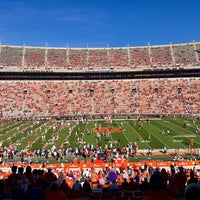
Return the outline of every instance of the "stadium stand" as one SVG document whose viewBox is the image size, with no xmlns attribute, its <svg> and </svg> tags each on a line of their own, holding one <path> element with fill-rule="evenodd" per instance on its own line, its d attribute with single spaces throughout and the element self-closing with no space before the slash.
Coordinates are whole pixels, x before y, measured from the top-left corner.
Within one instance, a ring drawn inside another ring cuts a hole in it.
<svg viewBox="0 0 200 200">
<path fill-rule="evenodd" d="M 0 82 L 0 94 L 2 98 L 0 105 L 3 117 L 14 117 L 61 116 L 66 116 L 79 114 L 98 115 L 110 114 L 115 115 L 146 115 L 185 115 L 187 114 L 200 115 L 200 101 L 199 97 L 200 91 L 199 82 L 199 78 L 180 78 L 178 79 L 152 79 L 122 80 L 81 81 L 4 81 Z"/>
<path fill-rule="evenodd" d="M 62 76 L 59 80 L 25 80 L 17 79 L 17 73 L 15 80 L 1 79 L 0 84 L 0 119 L 26 119 L 38 117 L 54 117 L 87 115 L 100 117 L 110 115 L 117 117 L 128 116 L 148 116 L 173 115 L 200 116 L 200 83 L 198 75 L 194 76 L 171 78 L 147 78 L 139 78 L 132 79 L 116 78 L 112 80 L 101 79 L 95 80 L 62 80 Z M 24 172 L 11 172 L 10 168 L 14 163 L 1 163 L 1 170 L 6 168 L 6 172 L 0 170 L 1 184 L 0 198 L 5 199 L 17 198 L 26 199 L 30 198 L 32 190 L 35 195 L 34 188 L 38 186 L 41 190 L 39 195 L 43 195 L 42 199 L 45 199 L 43 190 L 45 187 L 46 198 L 58 194 L 64 199 L 136 199 L 140 200 L 153 199 L 157 196 L 161 199 L 184 199 L 186 183 L 182 189 L 181 194 L 177 194 L 178 190 L 176 186 L 170 191 L 168 176 L 180 174 L 181 169 L 187 180 L 193 167 L 196 177 L 200 177 L 200 172 L 196 170 L 197 161 L 187 161 L 191 168 L 187 169 L 180 168 L 186 161 L 173 166 L 171 162 L 167 163 L 166 174 L 161 174 L 162 161 L 146 161 L 147 167 L 143 168 L 144 163 L 130 163 L 125 159 L 111 163 L 93 161 L 89 160 L 81 162 L 75 159 L 72 163 L 60 164 L 33 164 L 34 171 L 29 172 L 29 176 Z M 78 77 L 79 72 L 110 71 L 114 72 L 121 71 L 137 71 L 146 70 L 150 71 L 160 69 L 165 70 L 169 68 L 199 69 L 200 62 L 199 58 L 200 42 L 191 43 L 147 46 L 140 47 L 104 48 L 65 48 L 39 47 L 17 46 L 0 45 L 0 72 L 64 72 L 69 71 L 76 72 Z M 73 192 L 74 184 L 80 181 L 83 185 L 86 179 L 89 183 L 89 192 L 83 191 Z M 27 167 L 23 161 L 25 152 L 21 149 L 20 153 L 21 163 L 15 163 L 18 169 Z M 102 173 L 96 174 L 98 179 L 95 184 L 91 178 L 93 173 L 97 173 L 95 166 L 98 166 Z M 32 141 L 27 141 L 27 146 L 39 141 L 40 137 L 35 134 Z M 48 171 L 54 179 L 47 184 L 45 177 Z M 5 151 L 9 158 L 13 156 L 13 149 L 8 147 Z M 114 193 L 110 191 L 111 182 L 119 185 Z M 111 171 L 116 174 L 116 180 L 109 181 Z M 34 150 L 33 155 L 37 157 L 42 156 L 40 150 Z M 55 142 L 59 137 L 54 133 L 50 139 Z M 17 185 L 11 180 L 13 176 L 18 176 Z M 12 143 L 12 137 L 16 137 L 16 133 L 9 137 L 7 143 Z M 51 126 L 56 131 L 56 121 Z M 124 189 L 124 182 L 128 182 L 128 186 Z M 174 184 L 180 183 L 177 177 Z M 130 187 L 131 177 L 134 181 Z M 44 150 L 47 146 L 49 139 L 44 146 Z M 164 175 L 167 181 L 164 186 Z M 91 151 L 85 154 L 89 157 Z M 19 137 L 16 142 L 21 142 Z M 63 152 L 60 148 L 61 157 Z M 173 168 L 175 173 L 170 172 Z M 100 179 L 103 184 L 99 185 Z M 72 125 L 70 132 L 74 129 Z M 30 151 L 25 154 L 29 156 Z M 155 183 L 157 187 L 154 192 Z M 57 184 L 53 184 L 56 179 Z M 75 150 L 74 155 L 78 154 Z M 55 155 L 59 157 L 60 153 Z"/>
<path fill-rule="evenodd" d="M 54 48 L 46 46 L 44 47 L 15 46 L 0 45 L 0 66 L 1 70 L 15 71 L 32 70 L 47 71 L 45 70 L 58 71 L 62 71 L 73 70 L 77 71 L 96 70 L 128 70 L 150 69 L 154 68 L 163 69 L 174 67 L 179 67 L 190 68 L 199 66 L 199 56 L 200 42 L 193 42 L 191 43 L 161 45 L 134 47 L 130 47 L 112 48 L 108 47 L 104 48 Z"/>
</svg>

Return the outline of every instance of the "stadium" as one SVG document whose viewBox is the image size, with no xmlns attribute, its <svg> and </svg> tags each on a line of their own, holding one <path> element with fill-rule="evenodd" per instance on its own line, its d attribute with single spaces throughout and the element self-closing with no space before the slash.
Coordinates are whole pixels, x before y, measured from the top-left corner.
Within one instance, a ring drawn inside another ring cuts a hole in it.
<svg viewBox="0 0 200 200">
<path fill-rule="evenodd" d="M 50 150 L 55 144 L 57 149 L 68 141 L 70 147 L 74 147 L 88 144 L 95 146 L 99 144 L 103 147 L 120 141 L 120 148 L 125 147 L 131 143 L 139 143 L 139 149 L 161 149 L 166 146 L 170 149 L 182 148 L 187 149 L 191 138 L 196 137 L 192 148 L 199 148 L 199 144 L 200 84 L 199 79 L 200 75 L 199 62 L 200 42 L 152 46 L 112 48 L 67 48 L 12 46 L 0 45 L 1 108 L 1 121 L 2 125 L 1 136 L 2 146 L 10 147 L 19 150 L 24 149 L 28 146 L 33 151 L 40 149 Z M 163 142 L 163 138 L 152 133 L 161 133 L 171 131 L 169 141 Z M 57 144 L 51 141 L 52 135 L 56 136 L 53 129 L 60 129 L 60 133 L 57 137 Z M 153 118 L 154 128 L 147 125 Z M 119 129 L 120 134 L 113 130 L 114 127 Z M 48 125 L 44 125 L 46 120 L 52 122 Z M 16 121 L 16 125 L 10 125 L 11 121 Z M 29 136 L 33 132 L 39 132 L 39 134 Z M 176 117 L 178 121 L 173 125 L 173 121 Z M 45 147 L 41 137 L 45 138 Z M 167 125 L 165 119 L 170 120 Z M 4 135 L 6 129 L 8 133 Z M 155 138 L 153 141 L 151 136 Z"/>
<path fill-rule="evenodd" d="M 141 160 L 152 163 L 154 159 L 157 166 L 171 165 L 171 160 L 179 165 L 199 165 L 200 149 L 200 42 L 178 44 L 137 46 L 138 47 L 98 48 L 65 48 L 22 46 L 0 45 L 0 114 L 1 124 L 0 133 L 2 165 L 10 166 L 14 162 L 27 164 L 38 163 L 65 164 L 68 168 L 87 167 L 101 168 L 108 161 L 112 163 L 121 156 L 135 166 L 142 164 Z M 121 159 L 117 166 L 121 166 Z M 79 158 L 78 162 L 72 159 Z"/>
</svg>

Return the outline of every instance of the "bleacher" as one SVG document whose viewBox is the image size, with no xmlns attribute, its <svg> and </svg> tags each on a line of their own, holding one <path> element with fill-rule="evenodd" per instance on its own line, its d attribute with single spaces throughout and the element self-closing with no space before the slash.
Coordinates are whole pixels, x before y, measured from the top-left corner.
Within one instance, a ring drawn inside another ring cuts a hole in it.
<svg viewBox="0 0 200 200">
<path fill-rule="evenodd" d="M 21 117 L 25 116 L 29 117 L 42 116 L 64 116 L 77 114 L 102 115 L 106 113 L 108 114 L 119 115 L 123 114 L 131 116 L 132 115 L 146 115 L 150 114 L 155 115 L 159 114 L 172 115 L 199 115 L 200 109 L 200 91 L 199 78 L 176 78 L 172 79 L 153 79 L 121 80 L 104 80 L 94 81 L 90 80 L 84 81 L 20 81 L 0 81 L 0 90 L 1 100 L 0 104 L 2 115 L 5 117 Z"/>
<path fill-rule="evenodd" d="M 199 54 L 200 46 L 200 42 L 193 42 L 191 43 L 160 45 L 152 45 L 137 47 L 118 47 L 110 48 L 112 47 L 100 48 L 68 48 L 70 47 L 63 48 L 47 47 L 49 46 L 42 47 L 20 46 L 0 45 L 0 71 L 60 71 L 61 72 L 70 71 L 105 70 L 125 71 L 156 68 L 161 69 L 172 68 L 176 67 L 187 68 L 199 67 L 200 61 Z"/>
</svg>

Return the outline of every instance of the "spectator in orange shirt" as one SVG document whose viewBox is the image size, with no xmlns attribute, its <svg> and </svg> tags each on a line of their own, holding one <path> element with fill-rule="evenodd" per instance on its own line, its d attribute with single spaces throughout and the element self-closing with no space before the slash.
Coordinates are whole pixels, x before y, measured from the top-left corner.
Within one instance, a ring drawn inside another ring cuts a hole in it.
<svg viewBox="0 0 200 200">
<path fill-rule="evenodd" d="M 92 184 L 98 184 L 98 175 L 97 174 L 93 169 L 91 175 L 91 180 Z"/>
</svg>

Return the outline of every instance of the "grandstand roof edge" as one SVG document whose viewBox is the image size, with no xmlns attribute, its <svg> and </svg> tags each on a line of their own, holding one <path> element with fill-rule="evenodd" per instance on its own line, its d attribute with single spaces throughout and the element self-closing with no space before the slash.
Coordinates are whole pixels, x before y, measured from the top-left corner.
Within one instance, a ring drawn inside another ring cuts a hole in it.
<svg viewBox="0 0 200 200">
<path fill-rule="evenodd" d="M 32 46 L 20 45 L 22 46 L 16 45 L 12 45 L 0 44 L 0 47 L 8 47 L 21 48 L 25 47 L 23 48 L 36 48 L 47 49 L 45 48 L 52 49 L 70 49 L 74 50 L 91 49 L 95 50 L 112 49 L 119 49 L 136 48 L 146 48 L 150 46 L 153 47 L 161 47 L 173 45 L 174 46 L 184 45 L 193 44 L 200 44 L 200 42 L 190 42 L 186 43 L 173 43 L 167 44 L 153 45 L 149 44 L 151 45 L 141 46 L 131 46 L 115 47 L 81 47 L 83 48 L 77 47 L 59 47 L 43 46 Z"/>
</svg>

